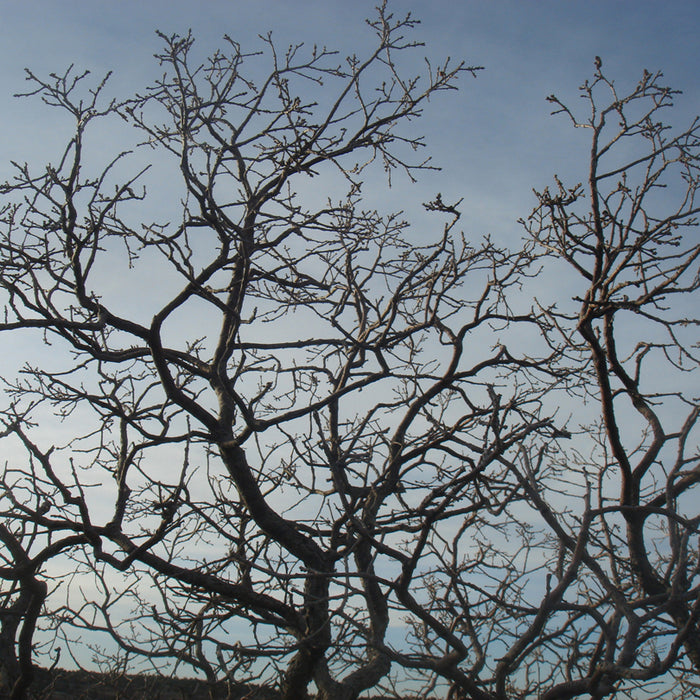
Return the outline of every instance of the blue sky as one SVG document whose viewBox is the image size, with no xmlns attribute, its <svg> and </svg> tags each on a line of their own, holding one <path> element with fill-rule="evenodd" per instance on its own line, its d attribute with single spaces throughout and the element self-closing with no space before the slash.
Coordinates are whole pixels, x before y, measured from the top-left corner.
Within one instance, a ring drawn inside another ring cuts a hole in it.
<svg viewBox="0 0 700 700">
<path fill-rule="evenodd" d="M 416 185 L 398 177 L 390 194 L 384 188 L 371 192 L 373 206 L 415 209 L 439 191 L 447 202 L 464 198 L 462 222 L 468 234 L 488 234 L 511 243 L 523 234 L 516 220 L 528 214 L 534 203 L 532 189 L 546 186 L 555 172 L 573 183 L 585 177 L 587 133 L 573 130 L 564 118 L 550 116 L 551 106 L 544 98 L 552 92 L 577 104 L 577 86 L 592 75 L 594 56 L 601 55 L 606 73 L 622 85 L 635 85 L 644 69 L 663 71 L 669 84 L 685 91 L 678 101 L 677 120 L 683 124 L 700 111 L 700 40 L 700 0 L 431 0 L 396 0 L 390 5 L 398 15 L 410 12 L 423 21 L 414 36 L 426 46 L 413 54 L 419 71 L 423 54 L 436 61 L 447 56 L 486 68 L 475 80 L 465 75 L 460 92 L 440 95 L 425 109 L 425 119 L 411 127 L 426 135 L 427 149 L 442 172 L 425 174 Z M 373 36 L 362 20 L 374 13 L 374 0 L 101 0 L 0 0 L 0 182 L 10 175 L 9 159 L 39 163 L 57 156 L 71 125 L 55 121 L 56 113 L 36 101 L 16 100 L 11 95 L 24 89 L 23 67 L 29 67 L 39 75 L 62 71 L 73 62 L 78 70 L 91 69 L 97 76 L 113 69 L 113 89 L 122 96 L 143 88 L 158 71 L 152 56 L 160 47 L 155 31 L 184 33 L 191 27 L 201 53 L 213 53 L 227 33 L 250 52 L 262 47 L 258 35 L 270 31 L 281 46 L 302 41 L 337 48 L 342 55 L 370 47 Z M 107 139 L 102 147 L 115 153 L 122 149 L 116 135 L 114 144 Z M 28 359 L 25 347 L 20 359 Z"/>
<path fill-rule="evenodd" d="M 448 56 L 486 67 L 476 80 L 464 77 L 461 92 L 443 95 L 427 108 L 424 121 L 413 127 L 426 134 L 429 152 L 443 172 L 423 178 L 417 186 L 398 181 L 391 196 L 420 202 L 440 190 L 447 199 L 465 197 L 465 226 L 479 233 L 517 235 L 516 219 L 530 212 L 532 187 L 544 187 L 554 172 L 576 176 L 577 156 L 586 145 L 585 133 L 572 131 L 564 119 L 552 117 L 545 96 L 553 92 L 576 102 L 576 87 L 591 75 L 594 55 L 602 56 L 606 72 L 621 84 L 635 84 L 644 69 L 663 70 L 670 85 L 685 90 L 676 113 L 685 119 L 700 112 L 698 69 L 700 65 L 700 3 L 695 0 L 492 0 L 396 0 L 390 5 L 398 15 L 409 11 L 422 22 L 414 37 L 427 45 L 415 53 L 417 70 L 424 54 L 436 59 Z M 335 47 L 343 54 L 365 48 L 372 37 L 362 19 L 373 14 L 376 0 L 206 0 L 196 3 L 184 0 L 27 0 L 23 2 L 0 1 L 0 104 L 4 138 L 0 142 L 0 173 L 5 177 L 8 158 L 33 161 L 59 132 L 52 112 L 35 103 L 10 98 L 24 87 L 23 69 L 26 65 L 41 75 L 73 64 L 98 74 L 114 69 L 113 88 L 123 94 L 142 87 L 156 70 L 152 55 L 159 47 L 154 30 L 183 33 L 191 27 L 202 52 L 215 50 L 225 32 L 252 51 L 260 47 L 258 34 L 270 31 L 280 44 L 303 41 Z"/>
<path fill-rule="evenodd" d="M 413 38 L 426 44 L 414 52 L 415 71 L 421 71 L 425 54 L 435 62 L 448 56 L 484 67 L 476 79 L 464 75 L 459 92 L 440 93 L 426 107 L 423 119 L 409 126 L 426 137 L 427 151 L 442 171 L 424 173 L 416 184 L 397 176 L 390 192 L 383 177 L 363 188 L 367 207 L 378 207 L 383 214 L 402 209 L 417 223 L 412 235 L 417 238 L 437 236 L 442 225 L 431 219 L 425 232 L 422 205 L 440 191 L 447 203 L 463 198 L 461 224 L 470 239 L 490 234 L 498 245 L 518 246 L 524 233 L 517 219 L 528 216 L 536 200 L 531 190 L 549 185 L 555 172 L 570 186 L 586 179 L 588 130 L 576 130 L 560 115 L 553 118 L 546 96 L 553 93 L 583 108 L 576 89 L 593 74 L 593 57 L 602 56 L 606 74 L 622 86 L 635 86 L 643 70 L 663 70 L 669 85 L 684 90 L 671 117 L 684 126 L 700 111 L 700 41 L 700 0 L 492 0 L 393 0 L 390 6 L 397 15 L 410 12 L 422 21 Z M 10 160 L 28 162 L 41 170 L 46 160 L 57 161 L 75 125 L 37 100 L 17 100 L 11 95 L 26 88 L 23 70 L 26 65 L 39 75 L 62 71 L 73 62 L 78 70 L 90 69 L 97 77 L 113 69 L 112 88 L 122 98 L 144 88 L 159 73 L 153 54 L 161 48 L 155 31 L 184 33 L 191 28 L 203 57 L 222 45 L 222 35 L 228 34 L 250 52 L 263 48 L 258 35 L 270 31 L 280 46 L 303 41 L 338 49 L 341 56 L 369 49 L 374 37 L 363 20 L 374 13 L 375 0 L 255 0 L 204 0 L 198 3 L 181 0 L 26 0 L 22 3 L 0 0 L 0 182 L 11 176 Z M 147 280 L 134 280 L 132 299 L 125 299 L 124 285 L 116 273 L 102 280 L 100 292 L 119 309 L 124 302 L 149 318 L 154 309 L 143 305 L 138 284 L 152 285 L 150 273 Z M 106 163 L 124 147 L 124 130 L 100 133 L 101 140 L 92 140 Z M 44 349 L 26 346 L 22 334 L 6 340 L 5 369 L 9 372 L 10 356 L 22 363 Z M 560 295 L 566 278 L 543 277 L 535 281 L 534 293 L 548 297 L 553 285 Z M 179 211 L 143 212 L 144 220 L 179 218 Z M 318 179 L 313 179 L 313 193 L 324 201 L 327 195 Z"/>
</svg>

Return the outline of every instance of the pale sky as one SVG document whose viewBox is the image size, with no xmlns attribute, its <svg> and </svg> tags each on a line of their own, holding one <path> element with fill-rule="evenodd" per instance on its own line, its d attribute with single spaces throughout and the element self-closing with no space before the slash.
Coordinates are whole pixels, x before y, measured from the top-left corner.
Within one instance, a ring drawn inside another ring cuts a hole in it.
<svg viewBox="0 0 700 700">
<path fill-rule="evenodd" d="M 411 127 L 426 136 L 427 152 L 443 171 L 424 175 L 416 186 L 398 177 L 389 196 L 385 188 L 367 193 L 373 207 L 411 208 L 441 192 L 446 203 L 464 198 L 462 222 L 467 233 L 492 234 L 497 241 L 512 245 L 523 233 L 516 219 L 527 216 L 534 204 L 533 188 L 543 189 L 557 172 L 571 185 L 586 177 L 587 132 L 574 130 L 563 116 L 553 117 L 546 96 L 554 93 L 576 106 L 578 86 L 593 75 L 594 56 L 602 56 L 605 74 L 623 86 L 635 86 L 644 70 L 663 71 L 670 86 L 683 90 L 673 121 L 686 124 L 700 109 L 700 40 L 700 0 L 395 0 L 389 4 L 397 15 L 410 12 L 423 22 L 412 37 L 426 45 L 413 53 L 416 71 L 423 69 L 422 56 L 428 56 L 435 62 L 448 57 L 485 68 L 476 79 L 464 75 L 459 92 L 438 95 L 425 110 L 425 118 Z M 263 48 L 258 35 L 270 31 L 280 46 L 303 41 L 339 50 L 341 56 L 369 49 L 374 36 L 362 20 L 373 15 L 378 0 L 75 0 L 0 0 L 0 182 L 11 176 L 8 160 L 41 164 L 58 156 L 72 125 L 55 121 L 58 113 L 34 100 L 16 100 L 11 95 L 25 89 L 24 66 L 41 76 L 74 64 L 77 71 L 89 69 L 98 76 L 113 69 L 112 87 L 121 98 L 143 89 L 159 71 L 152 55 L 161 48 L 155 31 L 185 33 L 191 28 L 203 56 L 223 45 L 222 36 L 228 34 L 248 52 Z M 117 136 L 101 146 L 114 155 L 122 148 Z M 26 360 L 29 350 L 22 347 L 17 359 Z"/>
<path fill-rule="evenodd" d="M 575 150 L 585 149 L 586 135 L 572 130 L 563 117 L 552 117 L 545 97 L 552 92 L 577 104 L 576 88 L 592 74 L 594 56 L 601 55 L 606 73 L 621 85 L 635 85 L 643 70 L 663 70 L 670 85 L 683 90 L 676 113 L 683 122 L 700 111 L 700 87 L 697 70 L 700 65 L 700 3 L 696 0 L 477 0 L 396 0 L 390 5 L 396 14 L 410 12 L 422 22 L 414 37 L 427 45 L 413 54 L 418 71 L 423 54 L 438 59 L 448 56 L 485 67 L 476 80 L 464 76 L 460 93 L 440 94 L 414 128 L 427 136 L 428 151 L 443 171 L 423 179 L 415 189 L 399 181 L 397 197 L 421 202 L 440 191 L 446 199 L 465 198 L 465 225 L 476 232 L 518 236 L 517 218 L 528 214 L 533 202 L 531 188 L 546 186 L 553 174 L 585 169 Z M 34 101 L 12 99 L 11 94 L 24 89 L 23 69 L 26 65 L 39 74 L 62 70 L 70 64 L 100 74 L 113 69 L 113 88 L 123 95 L 143 87 L 157 70 L 152 55 L 160 46 L 154 30 L 183 33 L 192 28 L 200 52 L 213 52 L 226 32 L 250 51 L 262 47 L 257 35 L 271 31 L 281 46 L 302 41 L 338 49 L 342 54 L 363 49 L 373 38 L 362 19 L 372 15 L 378 0 L 205 0 L 196 3 L 189 0 L 0 0 L 0 103 L 4 134 L 0 142 L 0 179 L 6 178 L 8 159 L 33 161 L 52 139 L 55 114 Z"/>
</svg>

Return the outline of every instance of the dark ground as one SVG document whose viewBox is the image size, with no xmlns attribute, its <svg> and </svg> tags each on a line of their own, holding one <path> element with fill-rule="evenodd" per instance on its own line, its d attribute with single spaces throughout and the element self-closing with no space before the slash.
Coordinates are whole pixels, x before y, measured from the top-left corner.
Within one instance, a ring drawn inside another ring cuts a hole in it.
<svg viewBox="0 0 700 700">
<path fill-rule="evenodd" d="M 29 696 L 32 700 L 279 700 L 279 695 L 276 690 L 257 686 L 221 682 L 212 689 L 205 681 L 198 679 L 182 679 L 143 675 L 103 674 L 83 671 L 51 670 L 36 667 L 34 681 L 30 689 Z M 6 699 L 0 692 L 0 700 Z M 381 698 L 371 698 L 370 700 L 381 700 Z"/>
<path fill-rule="evenodd" d="M 278 700 L 279 694 L 274 690 L 246 685 L 221 683 L 212 689 L 204 681 L 196 679 L 182 679 L 140 675 L 134 676 L 92 673 L 83 671 L 50 670 L 36 668 L 34 681 L 30 689 L 29 695 L 32 700 L 243 700 Z"/>
</svg>

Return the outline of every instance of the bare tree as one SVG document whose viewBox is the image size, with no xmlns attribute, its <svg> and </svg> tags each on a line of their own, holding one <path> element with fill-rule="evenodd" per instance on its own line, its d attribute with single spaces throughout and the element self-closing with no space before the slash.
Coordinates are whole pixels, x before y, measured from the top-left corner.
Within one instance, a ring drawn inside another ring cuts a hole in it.
<svg viewBox="0 0 700 700">
<path fill-rule="evenodd" d="M 0 482 L 2 508 L 0 512 L 0 578 L 5 584 L 0 592 L 0 697 L 24 698 L 33 678 L 34 634 L 52 583 L 52 574 L 43 570 L 46 565 L 64 552 L 85 542 L 83 535 L 71 533 L 55 537 L 51 526 L 43 517 L 51 507 L 48 497 L 57 498 L 58 492 L 38 471 L 36 462 L 30 461 L 29 465 L 6 464 Z M 13 423 L 9 423 L 3 434 L 5 438 L 17 430 L 22 422 L 28 422 L 27 416 L 15 415 Z M 61 653 L 57 647 L 55 662 Z"/>
<path fill-rule="evenodd" d="M 696 235 L 700 154 L 700 120 L 676 132 L 661 118 L 678 93 L 663 85 L 662 75 L 645 71 L 640 82 L 624 94 L 604 74 L 597 58 L 595 76 L 580 89 L 590 111 L 582 119 L 554 95 L 547 99 L 577 127 L 590 130 L 591 144 L 586 183 L 569 187 L 556 177 L 555 186 L 536 193 L 538 205 L 523 225 L 541 255 L 542 274 L 550 274 L 557 299 L 539 304 L 540 328 L 553 352 L 560 380 L 543 396 L 543 411 L 554 402 L 570 415 L 566 425 L 573 440 L 543 440 L 539 434 L 529 434 L 517 452 L 497 456 L 514 499 L 489 499 L 464 518 L 452 539 L 433 539 L 415 554 L 436 563 L 425 582 L 428 603 L 414 613 L 414 653 L 393 656 L 402 665 L 451 679 L 451 698 L 697 697 L 700 606 L 697 487 L 700 476 L 700 452 L 698 448 L 697 316 L 700 246 Z M 450 625 L 454 640 L 438 633 L 426 612 Z M 445 651 L 438 664 L 435 651 L 443 643 Z"/>
<path fill-rule="evenodd" d="M 362 207 L 362 181 L 376 165 L 413 176 L 431 164 L 414 156 L 423 143 L 408 126 L 432 94 L 453 88 L 460 73 L 478 70 L 447 62 L 417 78 L 402 74 L 400 56 L 418 46 L 403 37 L 415 20 L 394 18 L 383 6 L 373 22 L 377 50 L 342 62 L 325 49 L 292 46 L 283 54 L 266 38 L 267 74 L 245 73 L 261 59 L 233 42 L 199 64 L 191 36 L 162 36 L 161 78 L 143 93 L 122 102 L 105 98 L 106 85 L 70 71 L 44 79 L 28 72 L 31 93 L 70 116 L 73 132 L 59 160 L 40 169 L 16 163 L 15 179 L 5 184 L 0 248 L 5 334 L 31 333 L 47 345 L 45 359 L 6 379 L 5 442 L 10 446 L 2 486 L 2 576 L 44 603 L 44 626 L 66 640 L 83 631 L 110 638 L 122 662 L 145 658 L 155 671 L 186 664 L 214 681 L 262 679 L 278 686 L 283 698 L 353 699 L 374 688 L 400 696 L 409 678 L 416 693 L 475 698 L 603 696 L 664 682 L 681 690 L 697 673 L 697 508 L 692 501 L 699 470 L 694 433 L 698 407 L 682 382 L 674 390 L 656 387 L 651 362 L 670 364 L 669 382 L 695 363 L 689 331 L 695 323 L 676 311 L 697 289 L 697 247 L 684 230 L 694 223 L 698 126 L 672 138 L 655 117 L 674 95 L 650 74 L 625 98 L 599 72 L 584 90 L 590 101 L 593 141 L 589 186 L 540 192 L 522 249 L 508 252 L 489 239 L 469 243 L 459 231 L 459 202 L 429 201 L 435 232 L 416 242 L 405 220 Z M 571 265 L 583 281 L 573 293 L 580 309 L 543 300 L 524 303 L 530 277 L 556 270 L 560 260 Z M 106 157 L 90 150 L 101 129 L 135 126 L 138 146 Z M 23 596 L 3 597 L 3 644 L 26 655 L 37 619 L 29 617 L 21 644 L 9 616 Z M 676 172 L 686 186 L 675 208 L 656 192 Z M 603 407 L 600 427 L 579 428 L 579 407 L 587 401 Z M 617 339 L 612 320 L 628 316 L 640 323 Z M 23 697 L 30 670 L 16 668 L 15 698 Z M 632 138 L 652 146 L 618 162 Z M 63 421 L 55 440 L 45 434 L 55 417 Z M 603 87 L 613 91 L 611 107 L 599 107 Z M 649 335 L 652 324 L 669 334 L 665 341 Z M 81 573 L 91 587 L 67 584 Z M 612 116 L 621 126 L 607 136 Z"/>
<path fill-rule="evenodd" d="M 30 560 L 21 543 L 15 535 L 4 523 L 0 523 L 0 540 L 3 546 L 3 555 L 8 552 L 10 556 L 3 556 L 5 565 L 0 573 L 8 582 L 8 586 L 2 590 L 0 605 L 0 692 L 3 697 L 22 697 L 31 683 L 33 676 L 32 657 L 33 651 L 32 644 L 34 632 L 47 592 L 47 583 L 36 578 L 35 571 L 38 567 Z"/>
<path fill-rule="evenodd" d="M 599 562 L 594 567 L 580 561 L 596 578 L 600 596 L 594 608 L 600 617 L 591 634 L 587 673 L 548 693 L 546 697 L 570 697 L 582 690 L 599 697 L 624 680 L 650 681 L 671 671 L 697 678 L 700 667 L 697 489 L 700 470 L 697 435 L 698 387 L 693 370 L 697 371 L 697 298 L 700 249 L 697 233 L 700 120 L 676 133 L 661 119 L 677 92 L 663 85 L 662 74 L 645 71 L 638 85 L 623 95 L 603 73 L 598 61 L 594 78 L 580 89 L 590 108 L 585 120 L 578 117 L 553 95 L 548 99 L 577 126 L 591 130 L 591 152 L 586 186 L 567 187 L 557 179 L 555 190 L 538 193 L 539 205 L 527 225 L 534 239 L 548 254 L 566 262 L 582 282 L 574 315 L 556 315 L 556 326 L 581 374 L 580 393 L 593 395 L 600 406 L 601 421 L 595 432 L 598 450 L 578 462 L 587 484 L 590 503 L 580 518 L 581 533 L 588 529 L 585 553 Z M 573 554 L 573 531 L 567 540 L 559 538 Z"/>
</svg>

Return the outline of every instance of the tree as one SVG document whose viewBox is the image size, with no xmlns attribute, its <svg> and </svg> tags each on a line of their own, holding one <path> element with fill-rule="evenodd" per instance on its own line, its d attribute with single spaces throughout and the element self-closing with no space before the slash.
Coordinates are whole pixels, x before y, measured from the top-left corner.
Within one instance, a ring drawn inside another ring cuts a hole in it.
<svg viewBox="0 0 700 700">
<path fill-rule="evenodd" d="M 362 178 L 375 164 L 413 176 L 430 163 L 411 160 L 422 143 L 407 127 L 427 99 L 478 68 L 448 62 L 414 78 L 402 74 L 400 56 L 418 46 L 403 36 L 416 22 L 391 16 L 384 5 L 373 22 L 377 50 L 341 63 L 327 50 L 293 46 L 283 53 L 266 37 L 270 70 L 262 80 L 245 72 L 258 58 L 232 41 L 199 65 L 191 36 L 162 36 L 161 79 L 142 93 L 123 101 L 106 98 L 106 80 L 90 87 L 88 74 L 29 75 L 31 93 L 70 116 L 74 130 L 59 161 L 39 170 L 17 163 L 14 180 L 3 185 L 1 268 L 5 335 L 30 334 L 48 345 L 42 360 L 5 379 L 10 402 L 3 412 L 8 458 L 2 481 L 3 606 L 1 640 L 23 660 L 12 668 L 12 697 L 22 698 L 32 671 L 27 660 L 38 617 L 27 615 L 20 635 L 12 611 L 44 604 L 40 626 L 69 642 L 74 630 L 99 632 L 111 639 L 122 663 L 145 658 L 156 670 L 186 664 L 213 681 L 265 678 L 287 698 L 353 698 L 372 690 L 401 696 L 401 682 L 411 678 L 415 692 L 473 698 L 608 696 L 671 683 L 680 698 L 698 671 L 697 482 L 697 403 L 684 373 L 697 363 L 692 347 L 699 247 L 687 232 L 697 212 L 698 123 L 674 137 L 657 118 L 675 95 L 650 73 L 624 98 L 600 71 L 582 88 L 591 106 L 592 146 L 588 186 L 545 188 L 525 225 L 529 239 L 510 252 L 487 238 L 475 243 L 461 235 L 459 206 L 438 196 L 424 206 L 435 218 L 435 234 L 416 242 L 403 218 L 362 208 Z M 580 278 L 571 307 L 560 299 L 525 302 L 530 277 L 555 272 L 562 261 Z M 90 153 L 92 135 L 122 120 L 137 130 L 139 145 L 101 161 Z M 591 401 L 600 403 L 602 423 L 579 427 Z M 90 589 L 67 586 L 77 572 L 93 577 Z M 56 417 L 64 422 L 55 440 L 46 429 Z M 554 96 L 555 106 L 581 124 Z"/>
</svg>

